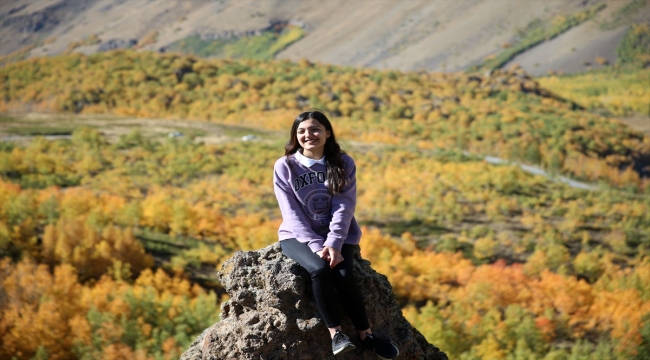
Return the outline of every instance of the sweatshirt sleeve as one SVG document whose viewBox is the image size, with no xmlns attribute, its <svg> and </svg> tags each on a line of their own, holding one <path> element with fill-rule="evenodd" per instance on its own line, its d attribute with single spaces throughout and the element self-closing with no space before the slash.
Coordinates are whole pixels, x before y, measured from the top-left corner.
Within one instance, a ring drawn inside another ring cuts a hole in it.
<svg viewBox="0 0 650 360">
<path fill-rule="evenodd" d="M 351 157 L 344 155 L 346 164 L 346 172 L 348 179 L 348 183 L 342 192 L 333 196 L 331 202 L 332 206 L 331 209 L 332 219 L 330 223 L 329 232 L 326 240 L 323 245 L 332 247 L 341 250 L 343 244 L 347 237 L 348 233 L 354 214 L 356 206 L 356 167 L 354 162 Z"/>
<path fill-rule="evenodd" d="M 298 241 L 307 244 L 313 252 L 317 252 L 323 248 L 324 238 L 315 233 L 312 229 L 300 203 L 299 203 L 291 186 L 288 165 L 283 157 L 275 163 L 274 169 L 274 190 L 281 212 L 283 220 L 283 224 L 290 229 Z"/>
</svg>

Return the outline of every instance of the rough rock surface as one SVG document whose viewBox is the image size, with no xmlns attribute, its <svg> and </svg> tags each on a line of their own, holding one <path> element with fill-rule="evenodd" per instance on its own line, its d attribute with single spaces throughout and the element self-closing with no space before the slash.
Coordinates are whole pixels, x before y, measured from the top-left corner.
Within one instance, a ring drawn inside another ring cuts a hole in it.
<svg viewBox="0 0 650 360">
<path fill-rule="evenodd" d="M 321 319 L 313 298 L 309 274 L 298 264 L 282 254 L 278 243 L 257 251 L 237 252 L 225 262 L 218 276 L 232 299 L 222 305 L 220 321 L 203 332 L 181 356 L 181 360 L 246 359 L 333 359 L 330 339 L 325 325 Z M 386 277 L 374 271 L 367 260 L 363 260 L 357 250 L 355 257 L 354 272 L 365 299 L 368 314 L 374 334 L 389 337 L 400 349 L 399 359 L 447 359 L 446 355 L 434 346 L 428 343 L 422 335 L 406 321 L 394 297 L 391 286 Z M 338 355 L 336 360 L 357 359 L 378 359 L 374 353 L 362 350 L 359 344 L 356 351 Z M 348 318 L 344 316 L 342 328 L 356 342 L 356 334 L 354 328 Z"/>
</svg>

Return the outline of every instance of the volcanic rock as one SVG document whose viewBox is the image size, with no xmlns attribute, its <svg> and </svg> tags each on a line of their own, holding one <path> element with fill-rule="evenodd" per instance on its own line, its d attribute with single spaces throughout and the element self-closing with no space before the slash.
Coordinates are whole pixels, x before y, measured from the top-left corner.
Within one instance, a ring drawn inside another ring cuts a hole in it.
<svg viewBox="0 0 650 360">
<path fill-rule="evenodd" d="M 297 263 L 283 255 L 280 245 L 277 243 L 257 251 L 238 251 L 224 263 L 219 274 L 219 279 L 231 298 L 221 306 L 221 320 L 203 332 L 181 356 L 181 360 L 268 359 L 333 359 L 329 334 L 314 302 L 309 274 Z M 380 336 L 390 338 L 400 349 L 399 359 L 447 359 L 446 355 L 426 340 L 403 316 L 386 277 L 373 270 L 369 261 L 361 259 L 358 246 L 355 252 L 354 269 L 356 279 L 364 297 L 367 311 L 373 332 Z M 336 356 L 336 360 L 367 359 L 378 359 L 374 353 L 364 349 L 357 342 L 357 350 Z M 356 332 L 348 317 L 344 316 L 342 326 L 344 331 L 356 342 Z"/>
</svg>

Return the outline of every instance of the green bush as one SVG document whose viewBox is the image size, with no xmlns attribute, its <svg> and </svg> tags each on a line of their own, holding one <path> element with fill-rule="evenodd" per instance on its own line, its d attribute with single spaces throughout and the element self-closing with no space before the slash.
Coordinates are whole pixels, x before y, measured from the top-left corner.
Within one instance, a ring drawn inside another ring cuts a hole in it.
<svg viewBox="0 0 650 360">
<path fill-rule="evenodd" d="M 638 25 L 632 25 L 625 35 L 617 48 L 617 53 L 619 61 L 624 64 L 641 62 L 644 64 L 650 61 L 650 27 L 646 24 L 642 24 Z"/>
</svg>

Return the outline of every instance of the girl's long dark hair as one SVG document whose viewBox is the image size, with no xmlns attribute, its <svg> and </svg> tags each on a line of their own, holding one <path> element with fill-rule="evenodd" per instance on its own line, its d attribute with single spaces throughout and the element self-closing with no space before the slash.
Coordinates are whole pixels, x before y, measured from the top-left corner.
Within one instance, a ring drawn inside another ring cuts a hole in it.
<svg viewBox="0 0 650 360">
<path fill-rule="evenodd" d="M 343 152 L 336 140 L 332 125 L 324 113 L 318 110 L 310 110 L 300 113 L 295 119 L 291 128 L 290 139 L 285 146 L 285 154 L 289 163 L 289 155 L 293 155 L 297 151 L 302 148 L 298 140 L 297 132 L 299 124 L 304 121 L 310 119 L 314 119 L 324 126 L 331 136 L 327 138 L 324 148 L 324 153 L 327 170 L 327 184 L 329 194 L 338 194 L 342 192 L 347 183 L 347 176 L 344 163 L 342 157 Z"/>
</svg>

